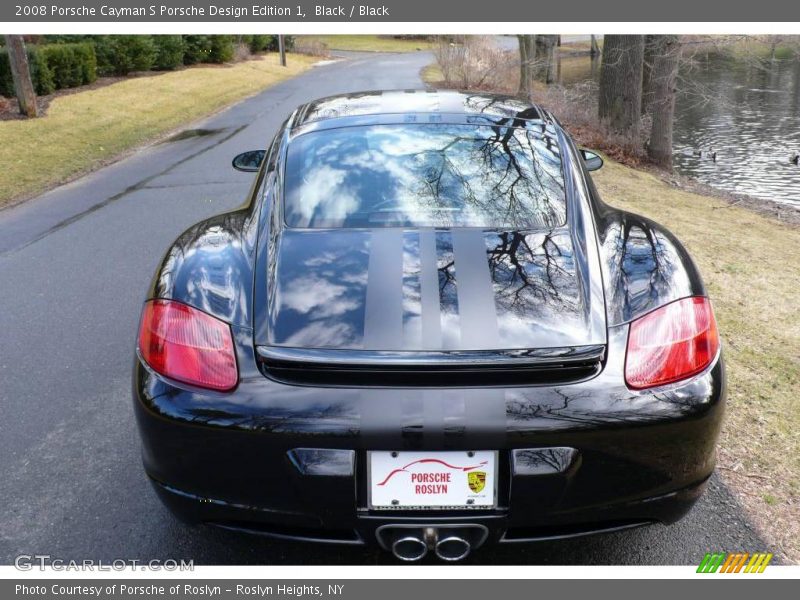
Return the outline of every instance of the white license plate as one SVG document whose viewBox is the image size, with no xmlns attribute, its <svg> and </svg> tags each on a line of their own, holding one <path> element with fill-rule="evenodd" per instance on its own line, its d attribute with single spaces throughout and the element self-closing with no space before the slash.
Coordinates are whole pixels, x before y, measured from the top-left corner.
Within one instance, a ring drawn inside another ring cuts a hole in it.
<svg viewBox="0 0 800 600">
<path fill-rule="evenodd" d="M 395 452 L 374 451 L 368 453 L 369 489 L 369 508 L 374 509 L 395 509 L 492 508 L 496 506 L 497 451 Z"/>
</svg>

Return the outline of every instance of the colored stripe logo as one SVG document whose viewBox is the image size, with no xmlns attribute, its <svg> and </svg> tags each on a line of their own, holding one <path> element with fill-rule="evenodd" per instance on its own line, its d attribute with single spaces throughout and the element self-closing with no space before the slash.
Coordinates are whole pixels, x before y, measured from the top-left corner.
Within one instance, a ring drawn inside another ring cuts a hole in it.
<svg viewBox="0 0 800 600">
<path fill-rule="evenodd" d="M 773 553 L 706 553 L 703 559 L 697 569 L 696 573 L 763 573 L 773 556 Z"/>
</svg>

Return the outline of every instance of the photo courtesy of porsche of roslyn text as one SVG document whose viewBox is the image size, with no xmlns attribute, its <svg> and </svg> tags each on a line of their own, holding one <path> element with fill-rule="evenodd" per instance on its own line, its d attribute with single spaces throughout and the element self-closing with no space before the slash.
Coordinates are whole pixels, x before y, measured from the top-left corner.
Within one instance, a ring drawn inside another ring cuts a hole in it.
<svg viewBox="0 0 800 600">
<path fill-rule="evenodd" d="M 501 33 L 286 34 L 272 33 L 25 33 L 4 35 L 0 55 L 0 312 L 3 469 L 2 562 L 23 571 L 45 553 L 50 561 L 172 561 L 176 565 L 691 565 L 687 573 L 767 573 L 800 560 L 800 409 L 800 165 L 800 35 Z"/>
</svg>

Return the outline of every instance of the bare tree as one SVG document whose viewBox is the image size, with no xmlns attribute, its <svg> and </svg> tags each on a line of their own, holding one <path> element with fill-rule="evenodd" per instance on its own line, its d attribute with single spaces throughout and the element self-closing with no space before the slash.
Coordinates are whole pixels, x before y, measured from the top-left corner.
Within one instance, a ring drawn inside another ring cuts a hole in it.
<svg viewBox="0 0 800 600">
<path fill-rule="evenodd" d="M 599 93 L 599 119 L 616 131 L 624 133 L 634 140 L 639 138 L 640 133 L 644 38 L 640 35 L 609 35 L 604 37 L 604 44 Z"/>
<path fill-rule="evenodd" d="M 517 95 L 530 101 L 531 86 L 533 79 L 534 66 L 536 59 L 536 35 L 518 35 L 519 52 L 520 62 L 520 77 Z"/>
<path fill-rule="evenodd" d="M 16 94 L 19 104 L 19 112 L 29 117 L 38 117 L 38 112 L 35 90 L 32 83 L 25 45 L 21 35 L 4 35 Z"/>
<path fill-rule="evenodd" d="M 672 145 L 676 87 L 681 49 L 680 41 L 678 35 L 658 35 L 653 37 L 654 52 L 650 78 L 650 87 L 651 98 L 649 108 L 652 119 L 650 138 L 647 148 L 649 158 L 655 163 L 664 168 L 672 169 L 673 146 Z"/>
<path fill-rule="evenodd" d="M 643 115 L 650 114 L 650 106 L 652 102 L 653 93 L 652 86 L 652 71 L 653 63 L 658 45 L 655 41 L 660 37 L 656 35 L 646 35 L 644 41 L 643 65 L 642 88 L 642 107 L 641 111 Z"/>
</svg>

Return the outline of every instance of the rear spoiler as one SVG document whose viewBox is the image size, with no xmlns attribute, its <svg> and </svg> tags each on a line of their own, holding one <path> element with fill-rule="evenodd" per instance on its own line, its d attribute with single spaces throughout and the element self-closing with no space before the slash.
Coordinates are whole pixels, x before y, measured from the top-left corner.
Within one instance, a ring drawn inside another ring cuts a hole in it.
<svg viewBox="0 0 800 600">
<path fill-rule="evenodd" d="M 306 349 L 276 346 L 256 346 L 257 355 L 264 361 L 274 365 L 319 368 L 391 369 L 424 368 L 453 370 L 483 368 L 535 367 L 564 365 L 603 361 L 605 354 L 605 344 L 569 347 L 511 350 L 447 351 L 397 351 L 322 349 Z"/>
</svg>

